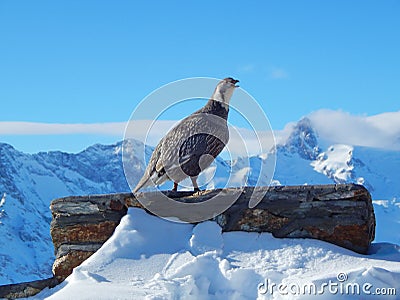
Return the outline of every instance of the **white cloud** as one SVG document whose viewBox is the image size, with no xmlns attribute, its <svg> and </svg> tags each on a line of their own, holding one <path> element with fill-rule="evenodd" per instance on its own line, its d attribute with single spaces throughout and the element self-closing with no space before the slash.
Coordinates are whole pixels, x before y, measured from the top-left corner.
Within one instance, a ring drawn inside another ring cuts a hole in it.
<svg viewBox="0 0 400 300">
<path fill-rule="evenodd" d="M 289 76 L 286 70 L 285 70 L 281 68 L 273 68 L 270 73 L 270 78 L 275 79 L 287 79 Z"/>
<path fill-rule="evenodd" d="M 311 121 L 320 138 L 330 143 L 339 143 L 362 146 L 400 150 L 400 112 L 393 112 L 370 116 L 362 116 L 352 115 L 346 112 L 329 110 L 324 109 L 313 112 L 307 116 Z M 118 139 L 123 140 L 127 122 L 83 124 L 59 124 L 24 122 L 0 122 L 0 135 L 63 135 L 86 134 L 109 136 L 114 136 Z M 232 156 L 256 155 L 263 151 L 269 150 L 275 143 L 283 144 L 290 134 L 295 123 L 287 123 L 283 130 L 271 132 L 254 132 L 247 128 L 241 128 L 230 126 L 230 140 L 225 151 L 229 150 Z M 151 120 L 139 120 L 130 124 L 126 137 L 133 138 L 143 141 L 150 145 L 155 146 L 158 142 L 178 121 L 174 120 L 159 120 L 155 122 Z"/>
<path fill-rule="evenodd" d="M 230 138 L 226 148 L 227 148 L 233 157 L 239 156 L 243 156 L 258 155 L 258 154 L 268 152 L 271 148 L 275 146 L 275 140 L 274 133 L 269 131 L 258 131 L 256 132 L 247 128 L 241 128 L 233 126 L 229 126 Z"/>
<path fill-rule="evenodd" d="M 127 123 L 123 122 L 107 123 L 81 124 L 59 124 L 26 122 L 0 122 L 0 135 L 65 135 L 86 134 L 114 136 L 122 140 L 124 138 L 133 138 L 142 141 L 151 146 L 155 146 L 159 141 L 178 121 L 174 120 L 158 120 L 154 122 L 151 120 L 134 120 L 127 128 Z M 249 129 L 229 126 L 230 132 L 230 139 L 225 152 L 229 149 L 233 157 L 251 155 L 255 155 L 261 152 L 261 150 L 266 151 L 270 149 L 274 144 L 274 138 L 272 132 L 259 132 L 255 133 Z M 125 128 L 129 129 L 125 133 Z"/>
<path fill-rule="evenodd" d="M 254 64 L 249 63 L 249 64 L 242 65 L 238 68 L 240 72 L 246 73 L 250 73 L 254 71 L 256 69 Z"/>
<path fill-rule="evenodd" d="M 400 112 L 384 113 L 372 116 L 366 116 L 352 115 L 348 112 L 328 110 L 325 109 L 316 111 L 308 115 L 320 138 L 324 139 L 331 142 L 347 144 L 351 145 L 400 150 Z"/>
<path fill-rule="evenodd" d="M 76 134 L 93 134 L 116 135 L 120 135 L 121 131 L 123 133 L 126 123 L 105 123 L 83 124 L 70 124 L 48 123 L 22 122 L 0 122 L 0 135 L 53 135 Z"/>
<path fill-rule="evenodd" d="M 81 123 L 73 124 L 47 123 L 25 122 L 0 122 L 0 135 L 60 135 L 83 134 L 96 134 L 100 135 L 123 136 L 127 125 L 126 122 L 96 123 L 86 124 Z M 153 121 L 149 120 L 140 120 L 135 122 L 136 127 L 134 132 L 138 138 L 143 136 L 142 132 L 151 127 L 155 134 L 161 134 L 166 132 L 176 121 L 155 121 L 153 127 L 152 126 Z"/>
</svg>

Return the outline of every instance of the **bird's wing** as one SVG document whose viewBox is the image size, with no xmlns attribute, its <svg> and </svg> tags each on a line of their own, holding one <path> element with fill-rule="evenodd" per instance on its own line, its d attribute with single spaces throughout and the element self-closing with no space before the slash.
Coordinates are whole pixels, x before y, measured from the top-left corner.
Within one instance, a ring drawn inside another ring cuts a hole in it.
<svg viewBox="0 0 400 300">
<path fill-rule="evenodd" d="M 167 133 L 167 134 L 158 144 L 153 152 L 145 172 L 143 176 L 133 191 L 135 193 L 140 189 L 148 186 L 160 184 L 169 179 L 179 182 L 189 176 L 197 176 L 204 167 L 207 167 L 212 161 L 222 150 L 228 141 L 229 137 L 228 127 L 224 119 L 213 115 L 202 113 L 194 113 L 183 120 Z M 199 165 L 199 159 L 205 154 L 209 154 L 210 158 L 205 161 L 202 168 Z"/>
<path fill-rule="evenodd" d="M 171 170 L 175 170 L 181 174 L 171 175 L 177 177 L 173 180 L 179 181 L 189 176 L 196 176 L 200 173 L 199 168 L 199 158 L 205 154 L 211 156 L 205 163 L 206 168 L 212 161 L 222 150 L 229 139 L 229 135 L 226 120 L 216 116 L 208 114 L 201 113 L 199 114 L 193 114 L 184 119 L 165 136 L 160 159 L 167 172 L 175 173 Z M 180 171 L 182 167 L 184 174 Z"/>
<path fill-rule="evenodd" d="M 210 165 L 215 158 L 223 149 L 225 145 L 219 138 L 215 136 L 210 134 L 203 133 L 201 134 L 196 134 L 186 139 L 182 144 L 180 148 L 179 155 L 179 160 L 180 166 L 184 172 L 186 174 L 190 176 L 196 176 Z"/>
</svg>

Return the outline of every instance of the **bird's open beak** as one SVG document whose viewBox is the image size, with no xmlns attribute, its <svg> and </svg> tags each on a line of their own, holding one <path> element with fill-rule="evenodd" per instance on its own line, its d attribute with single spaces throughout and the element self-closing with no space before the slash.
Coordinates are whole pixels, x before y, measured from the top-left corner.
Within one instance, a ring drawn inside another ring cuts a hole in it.
<svg viewBox="0 0 400 300">
<path fill-rule="evenodd" d="M 235 85 L 240 81 L 238 80 L 233 80 L 234 84 L 236 88 L 240 86 L 239 85 Z"/>
</svg>

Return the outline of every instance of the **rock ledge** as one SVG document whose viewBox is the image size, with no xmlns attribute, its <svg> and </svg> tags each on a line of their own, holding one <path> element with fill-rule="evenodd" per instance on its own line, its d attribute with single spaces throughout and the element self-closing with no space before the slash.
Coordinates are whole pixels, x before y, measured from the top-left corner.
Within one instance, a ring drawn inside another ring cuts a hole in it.
<svg viewBox="0 0 400 300">
<path fill-rule="evenodd" d="M 335 185 L 258 187 L 229 188 L 222 191 L 226 195 L 236 195 L 240 193 L 239 197 L 230 208 L 213 218 L 221 227 L 223 231 L 271 232 L 277 238 L 311 238 L 326 241 L 362 254 L 367 254 L 375 233 L 375 218 L 370 194 L 363 186 L 351 184 Z M 53 219 L 51 223 L 51 234 L 55 248 L 56 258 L 53 267 L 53 272 L 56 278 L 61 281 L 71 274 L 73 269 L 94 253 L 111 235 L 123 216 L 127 213 L 127 207 L 137 207 L 148 210 L 141 204 L 143 199 L 148 198 L 154 200 L 151 193 L 139 193 L 135 195 L 128 193 L 116 194 L 69 197 L 54 200 L 51 204 Z M 191 192 L 163 192 L 163 194 L 180 202 L 199 202 L 204 201 L 221 192 L 221 189 L 195 193 Z M 170 211 L 164 201 L 149 201 L 158 211 L 163 210 L 164 217 L 173 217 L 175 213 Z M 253 193 L 262 193 L 262 200 L 255 208 L 249 208 L 248 202 Z"/>
</svg>

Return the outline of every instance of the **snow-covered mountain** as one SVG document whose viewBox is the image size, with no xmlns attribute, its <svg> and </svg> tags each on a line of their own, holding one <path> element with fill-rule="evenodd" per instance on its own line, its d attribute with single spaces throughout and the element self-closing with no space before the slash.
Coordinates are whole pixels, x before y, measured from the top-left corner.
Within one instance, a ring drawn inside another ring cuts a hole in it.
<svg viewBox="0 0 400 300">
<path fill-rule="evenodd" d="M 51 276 L 51 265 L 54 259 L 49 230 L 51 217 L 49 206 L 50 201 L 63 196 L 123 192 L 129 191 L 123 168 L 122 157 L 130 161 L 130 175 L 138 181 L 144 169 L 143 153 L 137 153 L 143 148 L 135 139 L 111 145 L 94 145 L 77 154 L 58 152 L 52 152 L 33 154 L 25 154 L 6 144 L 0 144 L 0 270 L 0 284 L 32 280 Z M 305 117 L 294 126 L 288 138 L 270 152 L 257 156 L 239 158 L 230 163 L 218 158 L 199 180 L 208 188 L 224 187 L 228 181 L 230 185 L 254 184 L 265 185 L 271 183 L 271 178 L 264 174 L 260 174 L 260 169 L 273 167 L 276 158 L 276 166 L 272 184 L 318 184 L 352 182 L 364 184 L 370 191 L 375 201 L 375 209 L 377 217 L 377 241 L 385 241 L 400 244 L 400 185 L 396 183 L 397 177 L 396 171 L 400 170 L 400 152 L 340 144 L 332 144 L 327 140 L 320 140 L 312 122 Z M 151 155 L 152 147 L 145 147 L 146 159 Z M 121 154 L 123 148 L 131 154 L 127 156 Z M 166 183 L 162 188 L 170 188 L 172 183 Z"/>
<path fill-rule="evenodd" d="M 54 260 L 53 248 L 49 232 L 51 217 L 49 206 L 51 200 L 57 198 L 69 195 L 77 195 L 120 192 L 125 192 L 129 190 L 121 165 L 121 143 L 111 146 L 95 145 L 78 154 L 71 154 L 60 152 L 37 153 L 33 155 L 21 153 L 8 144 L 0 144 L 0 192 L 2 196 L 0 211 L 0 278 L 0 284 L 23 281 L 51 276 L 51 266 Z M 141 166 L 138 177 L 144 166 Z"/>
</svg>

